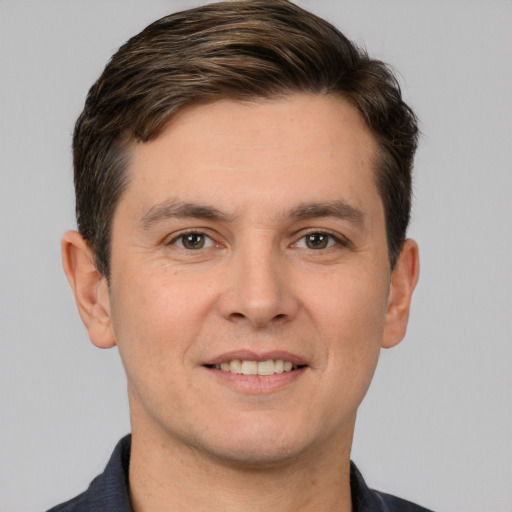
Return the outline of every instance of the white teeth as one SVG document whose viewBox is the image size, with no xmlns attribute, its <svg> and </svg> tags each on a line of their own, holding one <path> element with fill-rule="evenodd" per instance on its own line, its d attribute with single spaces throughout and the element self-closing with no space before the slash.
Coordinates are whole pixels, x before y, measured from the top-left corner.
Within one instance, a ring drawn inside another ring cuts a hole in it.
<svg viewBox="0 0 512 512">
<path fill-rule="evenodd" d="M 298 366 L 289 361 L 279 360 L 268 360 L 259 362 L 250 360 L 233 360 L 216 365 L 216 369 L 236 374 L 251 375 L 267 376 L 291 371 L 298 368 Z"/>
<path fill-rule="evenodd" d="M 229 364 L 229 370 L 231 373 L 238 374 L 242 373 L 242 364 L 240 360 L 231 360 Z"/>
<path fill-rule="evenodd" d="M 258 365 L 257 369 L 258 375 L 270 375 L 274 374 L 274 369 L 275 365 L 273 360 L 269 360 L 267 361 L 259 362 Z"/>
<path fill-rule="evenodd" d="M 284 370 L 284 361 L 282 360 L 276 360 L 274 363 L 274 372 L 277 373 L 282 373 Z"/>
<path fill-rule="evenodd" d="M 242 360 L 241 373 L 244 375 L 257 375 L 258 373 L 258 363 L 254 361 L 248 361 L 244 360 L 243 362 Z"/>
</svg>

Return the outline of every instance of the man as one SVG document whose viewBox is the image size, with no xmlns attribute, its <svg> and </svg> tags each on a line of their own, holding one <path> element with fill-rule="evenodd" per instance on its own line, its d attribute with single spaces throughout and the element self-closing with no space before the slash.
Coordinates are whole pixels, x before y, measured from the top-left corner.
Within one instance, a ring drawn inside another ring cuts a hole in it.
<svg viewBox="0 0 512 512">
<path fill-rule="evenodd" d="M 64 267 L 92 343 L 103 349 L 117 345 L 127 374 L 132 434 L 119 442 L 106 469 L 83 494 L 53 511 L 226 511 L 421 511 L 426 509 L 368 488 L 349 458 L 357 409 L 370 383 L 381 347 L 396 346 L 405 334 L 412 293 L 418 277 L 418 246 L 406 237 L 410 206 L 412 164 L 418 136 L 415 116 L 402 100 L 396 80 L 385 65 L 368 57 L 328 23 L 284 0 L 255 0 L 213 4 L 162 18 L 131 39 L 116 53 L 91 91 L 76 125 L 73 144 L 78 232 L 67 232 L 62 243 Z"/>
</svg>

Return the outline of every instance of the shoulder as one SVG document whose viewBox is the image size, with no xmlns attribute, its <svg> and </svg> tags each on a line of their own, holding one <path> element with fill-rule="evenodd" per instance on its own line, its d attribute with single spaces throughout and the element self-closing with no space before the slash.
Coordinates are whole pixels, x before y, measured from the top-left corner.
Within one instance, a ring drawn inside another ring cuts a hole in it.
<svg viewBox="0 0 512 512">
<path fill-rule="evenodd" d="M 375 496 L 382 504 L 382 509 L 388 512 L 432 512 L 432 511 L 423 507 L 403 499 L 378 491 L 372 491 Z"/>
<path fill-rule="evenodd" d="M 117 445 L 103 473 L 98 476 L 92 481 L 87 490 L 74 498 L 51 508 L 46 512 L 87 512 L 108 510 L 110 512 L 133 512 L 129 499 L 128 484 L 128 474 L 131 444 L 131 436 L 129 435 L 122 439 Z"/>
<path fill-rule="evenodd" d="M 89 512 L 88 501 L 88 491 L 86 491 L 81 494 L 77 496 L 72 499 L 51 508 L 47 512 Z"/>
<path fill-rule="evenodd" d="M 350 481 L 354 512 L 432 512 L 432 511 L 408 501 L 389 494 L 374 490 L 368 487 L 361 474 L 353 462 L 351 462 L 350 475 Z"/>
</svg>

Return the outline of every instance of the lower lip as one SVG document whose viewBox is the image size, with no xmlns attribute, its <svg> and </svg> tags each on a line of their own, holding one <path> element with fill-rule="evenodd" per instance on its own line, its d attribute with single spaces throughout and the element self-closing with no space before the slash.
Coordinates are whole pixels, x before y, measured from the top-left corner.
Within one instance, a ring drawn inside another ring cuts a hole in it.
<svg viewBox="0 0 512 512">
<path fill-rule="evenodd" d="M 205 367 L 212 375 L 223 383 L 243 393 L 255 395 L 269 394 L 274 393 L 289 385 L 302 377 L 308 367 L 297 368 L 299 369 L 267 376 L 235 374 L 230 372 Z"/>
</svg>

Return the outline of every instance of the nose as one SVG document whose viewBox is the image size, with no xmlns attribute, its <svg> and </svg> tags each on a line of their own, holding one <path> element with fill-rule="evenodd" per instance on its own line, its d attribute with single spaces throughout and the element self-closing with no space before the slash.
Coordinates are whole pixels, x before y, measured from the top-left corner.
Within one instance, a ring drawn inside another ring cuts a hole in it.
<svg viewBox="0 0 512 512">
<path fill-rule="evenodd" d="M 229 270 L 229 275 L 224 292 L 219 302 L 222 316 L 232 322 L 249 324 L 254 328 L 260 329 L 278 323 L 284 323 L 293 319 L 297 314 L 299 307 L 298 297 L 294 293 L 293 281 L 284 257 L 268 243 L 252 243 L 232 255 Z"/>
</svg>

